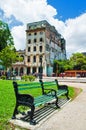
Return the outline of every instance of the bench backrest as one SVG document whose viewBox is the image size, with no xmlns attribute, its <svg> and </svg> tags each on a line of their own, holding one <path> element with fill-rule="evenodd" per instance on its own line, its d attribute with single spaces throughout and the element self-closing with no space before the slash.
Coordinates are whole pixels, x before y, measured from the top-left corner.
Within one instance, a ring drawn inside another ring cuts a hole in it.
<svg viewBox="0 0 86 130">
<path fill-rule="evenodd" d="M 40 88 L 41 89 L 41 93 L 44 94 L 45 94 L 44 91 L 45 88 L 53 89 L 57 89 L 55 90 L 59 89 L 58 80 L 56 79 L 53 81 L 48 81 L 44 82 L 41 80 L 38 81 L 40 82 L 36 82 L 24 83 L 17 83 L 15 80 L 13 83 L 15 94 L 17 98 L 19 94 L 19 91 L 24 90 L 30 89 L 28 90 L 33 89 Z M 37 89 L 37 91 L 38 91 L 38 90 Z M 40 93 L 40 95 L 41 95 L 41 94 Z"/>
<path fill-rule="evenodd" d="M 48 88 L 53 89 L 53 88 L 57 90 L 58 88 L 58 81 L 54 80 L 56 81 L 47 81 L 43 82 L 42 80 L 39 80 L 42 87 L 42 94 L 44 94 L 44 88 Z"/>
<path fill-rule="evenodd" d="M 33 89 L 40 88 L 40 90 L 42 88 L 39 82 L 35 82 L 25 83 L 18 83 L 14 81 L 13 84 L 14 89 L 16 97 L 18 96 L 20 91 L 25 90 L 27 90 L 30 89 L 28 90 Z M 41 90 L 41 91 L 42 91 L 43 90 Z"/>
<path fill-rule="evenodd" d="M 44 88 L 49 88 L 47 87 L 58 90 L 60 89 L 63 89 L 68 91 L 68 86 L 66 85 L 59 85 L 58 80 L 56 78 L 54 81 L 50 81 L 44 82 L 41 80 L 39 80 L 41 84 L 42 88 L 42 92 L 44 95 Z"/>
</svg>

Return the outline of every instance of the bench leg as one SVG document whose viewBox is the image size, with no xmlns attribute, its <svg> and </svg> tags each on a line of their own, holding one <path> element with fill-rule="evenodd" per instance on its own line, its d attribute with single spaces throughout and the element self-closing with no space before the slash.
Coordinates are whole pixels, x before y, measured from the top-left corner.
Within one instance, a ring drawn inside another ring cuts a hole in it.
<svg viewBox="0 0 86 130">
<path fill-rule="evenodd" d="M 35 123 L 37 122 L 33 119 L 34 113 L 35 108 L 33 104 L 31 107 L 31 109 L 30 120 L 30 124 L 33 125 L 37 124 Z"/>
<path fill-rule="evenodd" d="M 68 96 L 68 92 L 65 94 L 68 100 L 70 99 Z"/>
<path fill-rule="evenodd" d="M 16 104 L 13 114 L 12 119 L 16 119 L 16 114 L 18 114 L 18 109 L 17 111 L 18 105 L 19 104 Z"/>
<path fill-rule="evenodd" d="M 57 108 L 61 108 L 60 107 L 58 104 L 58 97 L 56 97 L 56 103 L 55 103 Z"/>
</svg>

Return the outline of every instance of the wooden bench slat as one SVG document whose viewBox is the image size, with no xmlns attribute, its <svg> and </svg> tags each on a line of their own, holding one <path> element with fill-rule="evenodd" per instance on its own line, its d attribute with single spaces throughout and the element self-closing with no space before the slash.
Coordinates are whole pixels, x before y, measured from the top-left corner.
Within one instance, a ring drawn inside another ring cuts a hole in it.
<svg viewBox="0 0 86 130">
<path fill-rule="evenodd" d="M 40 86 L 33 86 L 35 87 L 31 86 L 29 88 L 29 83 L 27 87 L 19 87 L 18 90 L 25 90 L 30 89 L 41 88 Z"/>
<path fill-rule="evenodd" d="M 30 89 L 41 88 L 40 83 L 38 82 L 32 82 L 34 83 L 22 84 L 18 84 L 18 90 L 25 90 Z M 35 85 L 34 86 L 34 84 L 35 84 Z"/>
<path fill-rule="evenodd" d="M 54 99 L 56 98 L 52 96 L 43 95 L 43 96 L 38 97 L 34 99 L 34 105 L 37 106 L 42 105 L 49 102 Z"/>
<path fill-rule="evenodd" d="M 65 90 L 58 90 L 57 92 L 57 96 L 60 97 L 62 95 L 67 93 L 67 91 Z"/>
</svg>

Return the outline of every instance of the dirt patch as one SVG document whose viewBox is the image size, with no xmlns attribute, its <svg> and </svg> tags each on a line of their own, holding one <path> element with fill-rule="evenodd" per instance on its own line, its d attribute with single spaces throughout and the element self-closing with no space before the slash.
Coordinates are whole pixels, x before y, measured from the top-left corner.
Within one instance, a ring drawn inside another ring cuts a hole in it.
<svg viewBox="0 0 86 130">
<path fill-rule="evenodd" d="M 82 89 L 80 88 L 74 88 L 74 92 L 75 92 L 73 97 L 72 100 L 74 100 L 82 91 Z"/>
</svg>

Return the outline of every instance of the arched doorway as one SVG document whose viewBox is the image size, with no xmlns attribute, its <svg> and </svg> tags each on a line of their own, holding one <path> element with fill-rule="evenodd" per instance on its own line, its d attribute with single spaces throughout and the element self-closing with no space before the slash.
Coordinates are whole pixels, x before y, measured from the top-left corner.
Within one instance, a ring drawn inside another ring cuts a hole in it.
<svg viewBox="0 0 86 130">
<path fill-rule="evenodd" d="M 16 76 L 18 76 L 18 68 L 17 67 L 15 68 Z"/>
<path fill-rule="evenodd" d="M 20 76 L 22 76 L 24 72 L 23 67 L 21 67 L 20 70 Z"/>
</svg>

